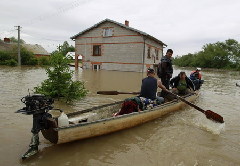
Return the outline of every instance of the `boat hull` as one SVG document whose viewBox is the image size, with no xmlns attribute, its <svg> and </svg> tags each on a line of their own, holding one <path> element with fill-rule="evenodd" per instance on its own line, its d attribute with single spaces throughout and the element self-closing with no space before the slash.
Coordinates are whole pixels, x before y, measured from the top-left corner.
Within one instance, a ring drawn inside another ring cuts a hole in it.
<svg viewBox="0 0 240 166">
<path fill-rule="evenodd" d="M 152 109 L 139 112 L 136 112 L 115 117 L 108 118 L 91 122 L 82 123 L 74 125 L 70 125 L 66 127 L 56 128 L 52 129 L 51 131 L 47 131 L 43 132 L 44 137 L 50 141 L 50 142 L 59 144 L 89 138 L 107 134 L 121 130 L 129 128 L 151 121 L 160 117 L 174 111 L 177 111 L 187 105 L 181 101 L 177 100 L 175 100 L 158 106 Z M 198 94 L 195 94 L 185 98 L 187 100 L 191 102 L 195 100 L 198 96 Z M 48 136 L 47 138 L 46 135 L 48 134 L 52 135 L 48 132 L 54 133 L 52 138 Z"/>
</svg>

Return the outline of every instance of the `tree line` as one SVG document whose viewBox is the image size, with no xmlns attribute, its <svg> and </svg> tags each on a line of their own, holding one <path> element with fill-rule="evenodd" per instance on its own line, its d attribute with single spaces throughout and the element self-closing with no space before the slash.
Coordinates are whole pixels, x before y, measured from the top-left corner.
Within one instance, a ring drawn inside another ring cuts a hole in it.
<svg viewBox="0 0 240 166">
<path fill-rule="evenodd" d="M 229 69 L 240 70 L 240 43 L 237 41 L 233 39 L 229 39 L 222 42 L 218 42 L 211 44 L 207 44 L 203 46 L 201 51 L 194 53 L 190 53 L 186 55 L 180 56 L 175 57 L 173 60 L 173 64 L 182 67 L 195 67 L 210 68 L 225 69 Z"/>
</svg>

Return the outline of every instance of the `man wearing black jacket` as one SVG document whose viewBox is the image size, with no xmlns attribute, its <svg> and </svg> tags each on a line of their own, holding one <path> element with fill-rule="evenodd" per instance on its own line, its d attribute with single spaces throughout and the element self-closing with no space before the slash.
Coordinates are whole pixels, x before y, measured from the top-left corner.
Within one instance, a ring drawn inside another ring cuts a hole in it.
<svg viewBox="0 0 240 166">
<path fill-rule="evenodd" d="M 160 78 L 163 85 L 168 89 L 169 89 L 170 79 L 172 78 L 173 70 L 171 58 L 173 54 L 173 50 L 172 49 L 168 49 L 165 56 L 162 57 L 160 62 L 158 66 L 158 70 L 157 74 L 159 78 Z M 163 97 L 165 97 L 167 94 L 164 90 L 161 95 Z"/>
<path fill-rule="evenodd" d="M 187 94 L 191 92 L 191 89 L 195 91 L 195 87 L 192 81 L 187 77 L 185 72 L 180 72 L 179 75 L 171 79 L 170 84 L 170 85 L 173 89 L 172 92 L 176 94 L 183 95 Z"/>
</svg>

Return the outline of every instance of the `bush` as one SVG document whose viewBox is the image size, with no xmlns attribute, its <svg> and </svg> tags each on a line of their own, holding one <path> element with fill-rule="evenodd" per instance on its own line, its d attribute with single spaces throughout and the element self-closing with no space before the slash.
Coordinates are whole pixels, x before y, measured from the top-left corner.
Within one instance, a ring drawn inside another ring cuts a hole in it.
<svg viewBox="0 0 240 166">
<path fill-rule="evenodd" d="M 36 65 L 38 64 L 37 61 L 36 57 L 34 57 L 33 53 L 27 50 L 26 48 L 22 47 L 21 50 L 21 64 L 24 65 Z"/>
<path fill-rule="evenodd" d="M 26 64 L 29 65 L 37 65 L 38 63 L 38 59 L 34 57 L 30 58 Z"/>
<path fill-rule="evenodd" d="M 71 81 L 71 82 L 67 91 L 66 95 L 66 99 L 67 101 L 71 101 L 71 100 L 80 98 L 84 97 L 87 93 L 88 91 L 85 89 L 84 84 L 83 82 L 79 81 Z"/>
<path fill-rule="evenodd" d="M 4 52 L 0 52 L 0 59 L 1 64 L 6 65 L 10 64 L 13 65 L 15 60 L 16 62 L 17 60 L 18 55 L 17 52 L 17 47 L 13 47 L 13 50 L 12 48 L 11 52 L 6 51 Z M 38 62 L 37 58 L 33 55 L 34 54 L 26 49 L 27 48 L 21 47 L 21 51 L 20 49 L 21 55 L 21 64 L 24 65 L 37 65 L 38 63 Z M 12 60 L 13 61 L 8 61 L 8 60 Z"/>
<path fill-rule="evenodd" d="M 39 57 L 38 60 L 38 64 L 42 66 L 46 65 L 50 65 L 50 62 L 49 57 L 46 57 L 42 56 L 44 57 Z"/>
<path fill-rule="evenodd" d="M 0 51 L 0 62 L 1 64 L 5 62 L 4 61 L 12 59 L 12 55 L 11 57 L 10 53 L 6 52 Z"/>
<path fill-rule="evenodd" d="M 16 66 L 17 64 L 17 62 L 13 56 L 12 57 L 10 53 L 6 51 L 7 52 L 0 51 L 0 65 L 1 65 Z"/>
<path fill-rule="evenodd" d="M 4 64 L 5 62 L 5 65 L 12 66 L 17 66 L 18 62 L 17 61 L 13 59 L 8 59 L 10 60 L 5 60 Z"/>
<path fill-rule="evenodd" d="M 47 75 L 48 75 L 48 79 L 43 81 L 40 86 L 33 88 L 35 89 L 35 93 L 38 93 L 55 98 L 64 98 L 67 102 L 71 102 L 72 100 L 84 97 L 87 93 L 88 92 L 85 88 L 83 82 L 79 81 L 72 81 L 72 77 L 73 73 L 70 69 L 68 65 L 69 61 L 66 57 L 59 52 L 55 52 L 50 56 L 50 60 L 51 68 L 50 67 L 46 69 Z"/>
</svg>

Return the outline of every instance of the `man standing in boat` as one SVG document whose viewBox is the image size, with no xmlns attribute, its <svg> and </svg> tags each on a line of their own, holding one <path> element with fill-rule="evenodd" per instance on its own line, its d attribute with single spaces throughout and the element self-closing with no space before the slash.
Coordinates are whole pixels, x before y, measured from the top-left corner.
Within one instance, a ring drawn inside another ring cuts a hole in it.
<svg viewBox="0 0 240 166">
<path fill-rule="evenodd" d="M 170 81 L 171 77 L 172 79 L 173 70 L 171 58 L 173 54 L 173 50 L 172 49 L 168 49 L 165 56 L 162 57 L 160 62 L 158 66 L 158 69 L 157 74 L 160 79 L 161 79 L 163 85 L 168 89 L 169 89 Z M 167 93 L 163 91 L 161 95 L 164 97 Z"/>
<path fill-rule="evenodd" d="M 140 93 L 140 97 L 142 97 L 153 100 L 157 99 L 157 102 L 160 104 L 164 102 L 164 98 L 162 97 L 156 96 L 157 90 L 158 87 L 165 91 L 168 91 L 166 87 L 162 84 L 161 80 L 157 80 L 155 77 L 155 73 L 154 69 L 149 68 L 147 71 L 147 77 L 142 80 L 141 90 Z"/>
</svg>

